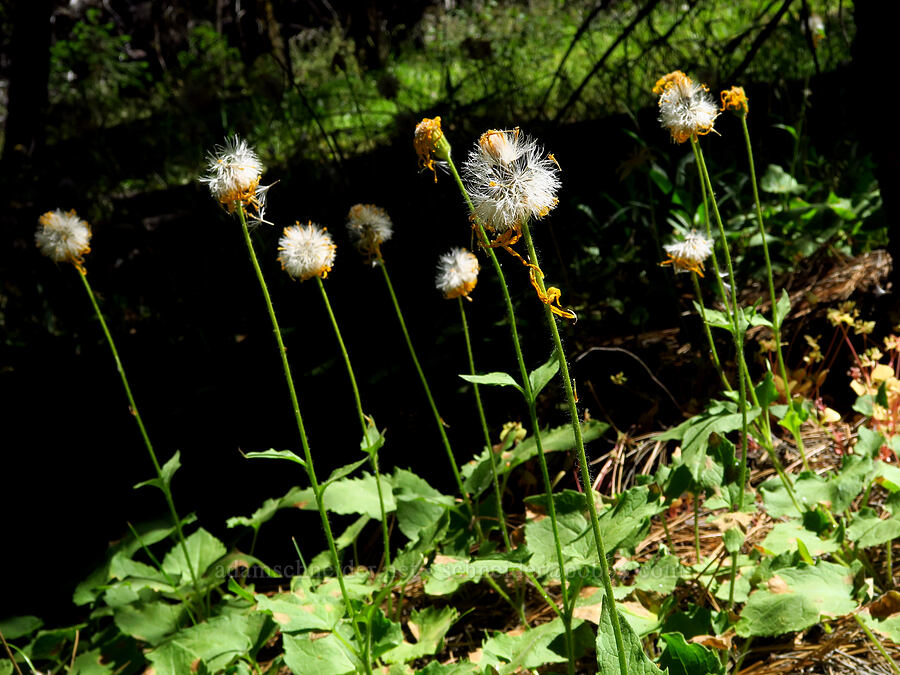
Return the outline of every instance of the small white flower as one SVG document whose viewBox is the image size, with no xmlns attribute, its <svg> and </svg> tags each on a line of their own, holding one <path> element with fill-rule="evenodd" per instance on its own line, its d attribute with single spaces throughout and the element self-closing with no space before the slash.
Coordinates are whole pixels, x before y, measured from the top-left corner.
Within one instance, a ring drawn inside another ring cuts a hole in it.
<svg viewBox="0 0 900 675">
<path fill-rule="evenodd" d="M 477 278 L 480 268 L 477 258 L 474 254 L 463 248 L 455 248 L 441 256 L 438 262 L 436 280 L 437 289 L 449 300 L 460 296 L 468 298 L 468 294 L 473 290 L 477 282 Z"/>
<path fill-rule="evenodd" d="M 678 242 L 663 246 L 669 258 L 661 264 L 665 265 L 670 264 L 678 271 L 691 271 L 703 276 L 703 262 L 713 253 L 713 241 L 692 229 L 684 239 Z"/>
<path fill-rule="evenodd" d="M 215 151 L 208 154 L 207 163 L 207 175 L 200 180 L 209 186 L 212 195 L 231 212 L 240 204 L 253 207 L 260 219 L 264 206 L 267 187 L 260 187 L 259 182 L 264 168 L 257 154 L 246 142 L 236 135 L 226 140 L 224 146 L 216 146 Z"/>
<path fill-rule="evenodd" d="M 91 251 L 89 244 L 91 236 L 91 232 L 89 224 L 75 214 L 74 210 L 67 212 L 58 209 L 44 214 L 39 218 L 39 227 L 35 235 L 35 240 L 42 253 L 57 262 L 72 262 L 79 270 L 83 271 L 83 256 Z"/>
<path fill-rule="evenodd" d="M 474 216 L 493 232 L 502 233 L 511 230 L 518 231 L 530 220 L 544 218 L 558 203 L 556 193 L 560 187 L 559 168 L 552 155 L 545 155 L 538 143 L 516 129 L 503 131 L 491 130 L 483 134 L 463 165 L 465 186 L 473 202 Z"/>
<path fill-rule="evenodd" d="M 391 238 L 393 231 L 392 221 L 385 210 L 377 206 L 369 204 L 356 204 L 349 210 L 347 224 L 347 228 L 350 236 L 358 250 L 369 258 L 376 260 L 381 258 L 380 245 Z"/>
<path fill-rule="evenodd" d="M 293 277 L 303 281 L 307 280 L 315 276 L 325 278 L 332 268 L 336 253 L 336 249 L 331 236 L 326 229 L 310 222 L 304 226 L 298 224 L 284 228 L 283 235 L 279 241 L 279 254 L 278 259 L 285 271 Z"/>
<path fill-rule="evenodd" d="M 716 105 L 705 86 L 696 84 L 690 78 L 680 71 L 674 71 L 660 79 L 653 88 L 654 93 L 661 94 L 658 103 L 660 111 L 659 122 L 669 130 L 675 142 L 682 143 L 699 135 L 705 135 L 712 131 L 715 120 L 719 113 Z"/>
</svg>

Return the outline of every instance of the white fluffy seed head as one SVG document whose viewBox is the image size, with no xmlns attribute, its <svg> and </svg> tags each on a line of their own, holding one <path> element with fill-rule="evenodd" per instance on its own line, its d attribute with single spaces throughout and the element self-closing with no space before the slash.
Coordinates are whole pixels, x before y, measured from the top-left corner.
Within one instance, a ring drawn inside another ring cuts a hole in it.
<svg viewBox="0 0 900 675">
<path fill-rule="evenodd" d="M 493 232 L 501 233 L 511 229 L 520 229 L 530 220 L 545 217 L 558 202 L 556 195 L 560 187 L 559 168 L 552 155 L 546 155 L 537 142 L 516 129 L 503 131 L 491 130 L 482 135 L 462 166 L 465 186 L 473 202 L 475 217 Z"/>
<path fill-rule="evenodd" d="M 381 258 L 380 245 L 390 239 L 393 232 L 392 221 L 385 210 L 377 206 L 369 204 L 355 204 L 349 211 L 347 219 L 347 226 L 348 232 L 356 248 L 370 260 L 376 261 Z"/>
<path fill-rule="evenodd" d="M 718 108 L 704 85 L 695 84 L 690 78 L 680 71 L 675 71 L 660 79 L 652 91 L 661 94 L 658 103 L 660 111 L 659 120 L 663 126 L 669 130 L 674 141 L 678 143 L 682 143 L 697 136 L 707 134 L 712 131 L 715 120 L 719 113 Z"/>
<path fill-rule="evenodd" d="M 325 278 L 332 268 L 336 254 L 336 249 L 331 236 L 326 229 L 310 222 L 304 226 L 298 224 L 284 228 L 283 235 L 279 241 L 279 254 L 278 259 L 285 271 L 293 277 L 303 281 L 307 280 L 315 276 Z"/>
<path fill-rule="evenodd" d="M 702 277 L 703 263 L 713 252 L 713 241 L 696 231 L 692 229 L 682 241 L 663 246 L 669 258 L 666 264 L 672 264 L 676 271 L 689 271 L 698 272 Z"/>
<path fill-rule="evenodd" d="M 254 205 L 258 206 L 258 200 L 264 197 L 266 188 L 259 188 L 259 181 L 264 168 L 256 152 L 242 139 L 236 136 L 226 139 L 225 144 L 216 146 L 215 150 L 209 153 L 207 159 L 207 174 L 200 181 L 207 184 L 213 197 L 231 211 L 239 203 L 245 206 Z"/>
<path fill-rule="evenodd" d="M 437 267 L 436 282 L 436 287 L 446 298 L 450 299 L 462 296 L 468 299 L 468 295 L 476 285 L 480 266 L 475 255 L 464 248 L 455 248 L 440 257 Z"/>
<path fill-rule="evenodd" d="M 43 214 L 39 219 L 39 226 L 35 236 L 36 243 L 42 253 L 57 262 L 70 262 L 76 265 L 79 269 L 83 271 L 83 256 L 90 252 L 90 245 L 91 232 L 89 224 L 75 214 L 74 210 L 67 212 L 58 209 Z"/>
</svg>

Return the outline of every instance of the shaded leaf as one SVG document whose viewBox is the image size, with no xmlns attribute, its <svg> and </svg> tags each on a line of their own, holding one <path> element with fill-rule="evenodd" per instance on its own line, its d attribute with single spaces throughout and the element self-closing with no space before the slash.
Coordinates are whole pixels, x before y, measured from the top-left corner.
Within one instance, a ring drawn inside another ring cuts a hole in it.
<svg viewBox="0 0 900 675">
<path fill-rule="evenodd" d="M 604 602 L 602 607 L 601 622 L 598 628 L 596 638 L 596 653 L 599 672 L 612 675 L 621 672 L 619 664 L 618 651 L 613 630 L 611 614 L 608 602 Z M 619 614 L 619 621 L 624 645 L 626 665 L 629 675 L 663 675 L 663 671 L 650 661 L 643 649 L 642 643 L 627 621 Z"/>
<path fill-rule="evenodd" d="M 701 645 L 688 643 L 682 633 L 664 633 L 659 636 L 666 647 L 660 658 L 660 665 L 668 668 L 670 675 L 717 675 L 722 674 L 726 671 L 715 652 Z"/>
<path fill-rule="evenodd" d="M 559 358 L 555 349 L 548 360 L 548 361 L 529 373 L 529 379 L 533 396 L 535 400 L 540 392 L 552 379 L 560 369 Z"/>
</svg>

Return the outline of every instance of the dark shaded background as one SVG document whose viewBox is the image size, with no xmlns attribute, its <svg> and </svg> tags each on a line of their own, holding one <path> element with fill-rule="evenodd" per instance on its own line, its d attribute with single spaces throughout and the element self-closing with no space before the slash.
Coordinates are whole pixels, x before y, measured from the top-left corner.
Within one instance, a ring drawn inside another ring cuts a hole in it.
<svg viewBox="0 0 900 675">
<path fill-rule="evenodd" d="M 180 513 L 198 512 L 201 524 L 232 546 L 249 547 L 248 533 L 224 528 L 225 517 L 250 514 L 266 497 L 279 496 L 304 479 L 294 468 L 242 459 L 239 451 L 299 448 L 269 321 L 235 221 L 223 213 L 196 182 L 114 196 L 99 189 L 126 176 L 153 175 L 173 156 L 202 170 L 205 151 L 231 131 L 245 132 L 238 104 L 228 91 L 180 97 L 164 117 L 85 127 L 65 139 L 52 133 L 66 112 L 48 106 L 49 47 L 81 19 L 78 9 L 45 0 L 18 0 L 4 9 L 0 65 L 9 90 L 0 178 L 3 348 L 0 375 L 3 459 L 0 475 L 4 591 L 0 614 L 33 613 L 58 622 L 78 619 L 69 601 L 73 586 L 101 560 L 107 544 L 127 532 L 126 524 L 164 515 L 161 495 L 130 487 L 152 473 L 97 323 L 73 269 L 42 259 L 32 243 L 38 214 L 57 207 L 74 208 L 93 222 L 94 236 L 86 266 L 120 350 L 145 422 L 161 459 L 180 449 L 183 467 L 172 484 Z M 381 465 L 409 467 L 440 489 L 454 490 L 449 470 L 381 280 L 353 251 L 342 228 L 347 209 L 356 202 L 379 203 L 394 217 L 395 235 L 383 252 L 461 464 L 480 448 L 472 401 L 457 374 L 466 368 L 456 303 L 442 300 L 431 284 L 438 255 L 470 240 L 465 208 L 449 176 L 417 173 L 411 133 L 420 116 L 441 114 L 458 159 L 482 130 L 522 124 L 499 110 L 461 110 L 450 97 L 433 108 L 398 117 L 393 136 L 377 148 L 312 163 L 301 153 L 280 157 L 262 179 L 271 183 L 269 218 L 280 225 L 307 219 L 329 226 L 339 247 L 336 265 L 326 283 L 361 384 L 364 407 L 388 433 Z M 697 346 L 677 356 L 634 335 L 678 326 L 681 344 L 701 345 L 699 328 L 683 311 L 684 282 L 674 285 L 646 240 L 635 258 L 588 269 L 574 265 L 590 232 L 581 204 L 593 204 L 595 217 L 604 221 L 615 208 L 600 195 L 625 198 L 615 170 L 635 149 L 624 129 L 637 127 L 659 158 L 673 169 L 687 149 L 671 147 L 650 106 L 629 117 L 602 112 L 536 116 L 525 130 L 541 139 L 564 166 L 560 207 L 535 231 L 549 281 L 564 287 L 563 302 L 577 306 L 582 320 L 564 330 L 570 356 L 618 338 L 640 355 L 686 409 L 718 388 Z M 802 81 L 747 82 L 759 166 L 789 154 L 789 142 L 770 124 L 796 116 L 804 83 L 815 93 L 805 130 L 820 156 L 842 158 L 850 143 L 873 156 L 888 214 L 896 214 L 896 125 L 873 125 L 869 106 L 885 56 L 888 11 L 880 3 L 856 2 L 853 62 Z M 365 68 L 381 69 L 395 46 L 437 2 L 332 3 L 333 13 L 317 2 L 250 2 L 240 16 L 229 3 L 193 2 L 175 4 L 121 1 L 110 4 L 157 77 L 177 57 L 177 22 L 191 16 L 215 22 L 249 63 L 297 30 L 337 22 L 355 39 Z M 340 357 L 315 287 L 290 281 L 274 261 L 278 230 L 261 226 L 253 235 L 283 328 L 319 473 L 357 458 L 358 428 Z M 573 366 L 578 384 L 593 383 L 598 398 L 582 394 L 582 402 L 593 417 L 609 416 L 622 430 L 652 430 L 679 420 L 681 414 L 629 358 L 594 352 Z M 478 368 L 516 372 L 495 280 L 486 272 L 467 307 L 476 338 Z M 256 553 L 272 565 L 294 561 L 293 535 L 309 558 L 322 546 L 315 514 L 290 512 L 264 527 Z M 535 367 L 551 353 L 541 314 L 520 264 L 501 255 L 517 305 L 526 358 Z M 725 166 L 742 158 L 742 141 L 735 127 L 704 142 L 711 166 Z M 492 430 L 525 413 L 512 395 L 487 389 L 483 393 Z M 551 386 L 540 408 L 543 422 L 560 425 L 567 419 Z M 609 288 L 644 310 L 638 319 L 609 310 Z M 634 8 L 635 3 L 585 3 L 585 14 Z M 799 21 L 806 3 L 784 2 L 784 12 Z M 621 370 L 629 374 L 629 387 L 614 387 L 608 376 Z M 612 238 L 593 242 L 602 251 L 630 243 Z M 731 84 L 728 71 L 710 79 L 713 90 Z M 378 549 L 360 541 L 360 555 L 369 563 Z M 596 456 L 611 447 L 612 435 L 589 450 Z M 568 470 L 567 458 L 556 457 L 555 469 Z"/>
</svg>

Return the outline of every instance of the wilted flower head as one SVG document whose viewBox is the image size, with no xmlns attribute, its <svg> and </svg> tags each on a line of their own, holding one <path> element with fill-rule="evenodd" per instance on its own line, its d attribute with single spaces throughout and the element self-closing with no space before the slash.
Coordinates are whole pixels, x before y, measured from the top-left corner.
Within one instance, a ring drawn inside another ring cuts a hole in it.
<svg viewBox="0 0 900 675">
<path fill-rule="evenodd" d="M 529 220 L 543 218 L 558 204 L 556 194 L 560 186 L 559 167 L 553 155 L 546 155 L 537 142 L 516 129 L 510 130 L 489 130 L 482 135 L 463 166 L 464 182 L 474 206 L 474 216 L 493 232 L 502 233 L 508 230 L 520 230 Z"/>
<path fill-rule="evenodd" d="M 432 118 L 425 118 L 416 126 L 414 138 L 414 146 L 419 159 L 420 168 L 431 170 L 434 174 L 435 182 L 437 182 L 437 175 L 434 164 L 444 165 L 449 161 L 451 148 L 441 128 L 441 117 Z"/>
<path fill-rule="evenodd" d="M 678 271 L 691 271 L 703 276 L 703 263 L 712 253 L 713 241 L 692 229 L 683 240 L 664 247 L 669 259 L 660 264 L 665 265 L 671 264 Z"/>
<path fill-rule="evenodd" d="M 75 214 L 74 209 L 67 212 L 58 209 L 43 214 L 39 219 L 39 227 L 35 235 L 35 240 L 42 253 L 57 262 L 71 262 L 83 273 L 83 256 L 90 252 L 90 243 L 91 232 L 89 224 Z"/>
<path fill-rule="evenodd" d="M 377 260 L 381 258 L 380 245 L 392 237 L 392 221 L 385 210 L 377 206 L 369 204 L 355 204 L 348 213 L 347 228 L 350 236 L 358 250 L 370 259 Z"/>
<path fill-rule="evenodd" d="M 724 110 L 729 109 L 746 115 L 749 111 L 748 103 L 748 99 L 744 91 L 743 87 L 735 86 L 728 90 L 723 90 L 720 95 L 722 106 L 720 110 Z"/>
<path fill-rule="evenodd" d="M 660 110 L 659 120 L 670 132 L 674 141 L 682 143 L 699 135 L 704 135 L 713 130 L 713 125 L 718 113 L 716 106 L 704 85 L 697 85 L 690 78 L 680 71 L 673 71 L 656 82 L 652 92 L 661 94 L 658 103 Z"/>
<path fill-rule="evenodd" d="M 462 296 L 469 300 L 468 294 L 473 290 L 477 283 L 477 278 L 480 268 L 477 258 L 474 254 L 463 248 L 455 248 L 441 256 L 438 262 L 436 280 L 437 289 L 448 299 Z"/>
<path fill-rule="evenodd" d="M 240 205 L 252 207 L 256 220 L 262 220 L 266 194 L 269 186 L 260 186 L 259 182 L 264 168 L 257 154 L 246 142 L 237 136 L 226 139 L 225 145 L 219 145 L 207 156 L 207 175 L 200 180 L 208 185 L 213 196 L 231 213 Z"/>
<path fill-rule="evenodd" d="M 303 281 L 307 280 L 315 276 L 325 278 L 331 270 L 336 254 L 336 249 L 331 236 L 326 229 L 310 222 L 306 226 L 301 226 L 298 221 L 297 225 L 285 227 L 282 236 L 279 241 L 279 254 L 278 259 L 285 271 L 293 277 Z"/>
</svg>

